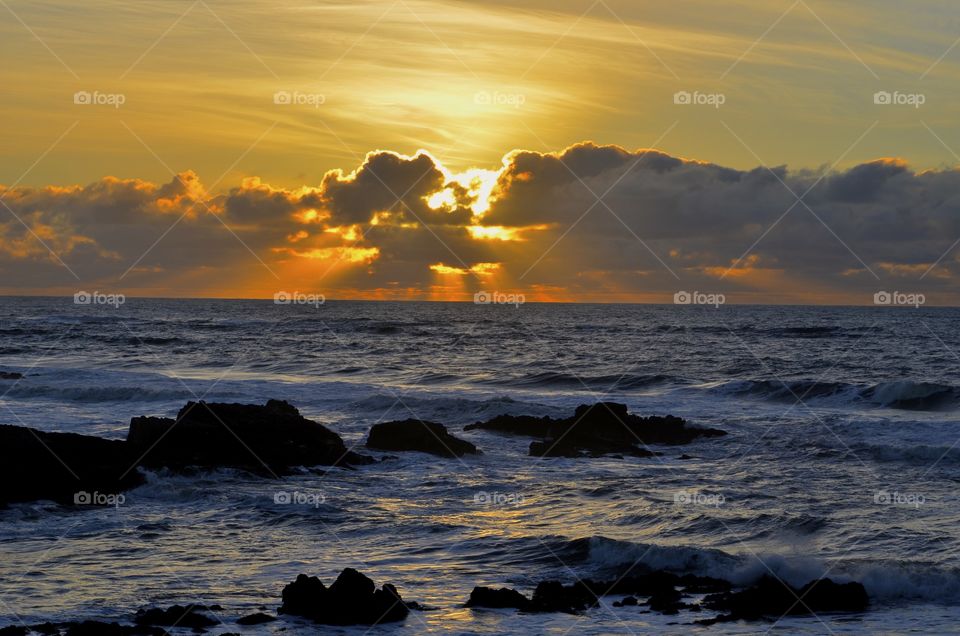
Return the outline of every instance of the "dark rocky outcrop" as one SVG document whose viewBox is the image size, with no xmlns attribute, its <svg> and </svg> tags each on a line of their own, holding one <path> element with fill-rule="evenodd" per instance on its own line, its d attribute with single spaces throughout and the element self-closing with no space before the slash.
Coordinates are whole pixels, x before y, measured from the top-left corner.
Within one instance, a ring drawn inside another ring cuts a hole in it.
<svg viewBox="0 0 960 636">
<path fill-rule="evenodd" d="M 276 621 L 277 618 L 262 612 L 258 612 L 250 615 L 245 616 L 237 620 L 237 625 L 250 626 L 263 624 Z"/>
<path fill-rule="evenodd" d="M 0 380 L 19 380 L 23 378 L 23 376 L 21 373 L 11 372 L 6 372 L 0 371 Z"/>
<path fill-rule="evenodd" d="M 63 504 L 86 503 L 104 503 L 108 499 L 97 496 L 113 495 L 143 484 L 144 478 L 134 469 L 135 457 L 131 457 L 124 442 L 70 433 L 46 432 L 19 426 L 0 426 L 0 504 L 38 500 L 52 500 Z"/>
<path fill-rule="evenodd" d="M 706 597 L 703 604 L 707 608 L 726 613 L 713 619 L 703 620 L 701 624 L 741 620 L 776 619 L 786 615 L 797 616 L 834 612 L 857 612 L 866 610 L 869 604 L 868 596 L 862 584 L 854 582 L 839 584 L 829 579 L 821 579 L 809 582 L 799 590 L 774 577 L 765 576 L 756 583 L 746 589 L 715 594 Z"/>
<path fill-rule="evenodd" d="M 467 426 L 466 430 L 476 429 L 544 438 L 531 444 L 529 452 L 531 456 L 562 457 L 596 456 L 614 453 L 638 456 L 650 456 L 656 453 L 644 447 L 648 445 L 676 445 L 689 443 L 699 438 L 726 435 L 722 430 L 688 426 L 684 419 L 672 416 L 657 416 L 643 417 L 629 414 L 626 405 L 612 402 L 600 402 L 595 404 L 578 406 L 573 417 L 560 419 L 505 415 Z"/>
<path fill-rule="evenodd" d="M 296 408 L 284 401 L 270 400 L 265 406 L 238 404 L 190 402 L 180 410 L 176 419 L 147 417 L 132 418 L 127 439 L 132 451 L 142 457 L 141 464 L 147 467 L 180 469 L 188 467 L 236 467 L 264 474 L 289 474 L 291 467 L 321 465 L 348 465 L 370 463 L 372 459 L 349 451 L 340 436 L 318 423 L 302 417 Z"/>
<path fill-rule="evenodd" d="M 289 474 L 295 466 L 348 466 L 372 463 L 375 459 L 349 451 L 340 436 L 316 422 L 302 417 L 297 409 L 286 402 L 271 400 L 265 406 L 191 402 L 181 409 L 176 419 L 147 417 L 132 418 L 126 441 L 110 440 L 71 433 L 45 432 L 24 427 L 0 425 L 0 506 L 16 502 L 51 500 L 63 503 L 114 505 L 119 493 L 143 484 L 145 480 L 136 467 L 173 469 L 234 467 L 266 475 Z"/>
<path fill-rule="evenodd" d="M 818 613 L 864 611 L 869 604 L 865 590 L 860 583 L 838 584 L 828 579 L 813 581 L 799 589 L 792 588 L 772 577 L 764 577 L 750 587 L 735 590 L 730 582 L 720 579 L 689 574 L 681 575 L 665 571 L 651 571 L 610 581 L 581 580 L 569 585 L 554 581 L 545 581 L 538 584 L 531 599 L 510 588 L 495 589 L 484 587 L 474 588 L 466 607 L 513 608 L 527 612 L 560 612 L 576 614 L 596 606 L 602 596 L 624 595 L 623 600 L 612 603 L 617 607 L 646 606 L 651 611 L 671 615 L 678 614 L 682 609 L 697 612 L 708 609 L 724 613 L 716 617 L 696 622 L 706 624 L 742 620 L 775 619 L 785 615 L 803 616 Z M 692 594 L 708 594 L 701 604 L 689 602 Z"/>
<path fill-rule="evenodd" d="M 138 611 L 134 619 L 136 625 L 147 625 L 201 629 L 218 625 L 219 622 L 205 613 L 209 609 L 204 605 L 190 604 L 185 606 L 175 605 L 166 609 L 152 608 Z"/>
<path fill-rule="evenodd" d="M 465 605 L 467 607 L 498 608 L 512 608 L 522 610 L 529 610 L 531 603 L 529 599 L 521 593 L 515 590 L 508 588 L 502 588 L 496 589 L 485 587 L 475 587 L 471 593 L 470 597 Z"/>
<path fill-rule="evenodd" d="M 378 590 L 373 581 L 353 568 L 343 570 L 335 582 L 328 588 L 317 578 L 300 574 L 296 580 L 285 587 L 282 593 L 283 603 L 279 613 L 304 617 L 321 624 L 332 625 L 373 625 L 404 620 L 411 609 L 420 606 L 404 602 L 395 587 L 386 583 Z"/>
<path fill-rule="evenodd" d="M 413 419 L 375 424 L 370 430 L 366 446 L 372 449 L 394 451 L 421 451 L 445 457 L 460 457 L 467 454 L 481 454 L 474 444 L 455 437 L 441 424 Z"/>
</svg>

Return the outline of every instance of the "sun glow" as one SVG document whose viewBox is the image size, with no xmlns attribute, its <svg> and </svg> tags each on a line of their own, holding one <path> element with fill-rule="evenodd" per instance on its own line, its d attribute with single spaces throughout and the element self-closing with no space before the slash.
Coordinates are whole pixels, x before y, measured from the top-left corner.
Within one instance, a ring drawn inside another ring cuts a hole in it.
<svg viewBox="0 0 960 636">
<path fill-rule="evenodd" d="M 465 188 L 470 196 L 474 201 L 470 207 L 476 216 L 481 216 L 490 209 L 491 205 L 495 198 L 493 194 L 502 170 L 492 170 L 475 168 L 452 176 L 452 180 Z"/>
<path fill-rule="evenodd" d="M 378 257 L 380 252 L 378 248 L 374 247 L 367 248 L 351 247 L 331 247 L 327 248 L 320 248 L 302 251 L 290 250 L 285 250 L 298 257 L 316 260 L 323 260 L 334 259 L 347 263 L 368 263 L 374 260 Z"/>
<path fill-rule="evenodd" d="M 449 275 L 464 276 L 468 274 L 473 274 L 479 276 L 489 276 L 499 271 L 501 264 L 497 263 L 481 262 L 473 265 L 468 268 L 462 267 L 449 266 L 442 263 L 436 263 L 429 266 L 429 269 L 441 275 Z"/>
</svg>

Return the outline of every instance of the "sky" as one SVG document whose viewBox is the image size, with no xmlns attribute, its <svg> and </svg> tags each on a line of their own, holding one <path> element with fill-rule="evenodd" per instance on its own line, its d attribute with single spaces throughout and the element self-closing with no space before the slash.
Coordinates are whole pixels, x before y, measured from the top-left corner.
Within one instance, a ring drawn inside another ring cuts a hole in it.
<svg viewBox="0 0 960 636">
<path fill-rule="evenodd" d="M 331 298 L 470 300 L 480 291 L 520 294 L 528 301 L 672 302 L 677 293 L 722 294 L 726 302 L 871 304 L 879 291 L 922 294 L 925 304 L 956 305 L 960 250 L 960 119 L 960 16 L 950 1 L 696 0 L 668 3 L 639 0 L 540 1 L 372 0 L 329 2 L 298 0 L 167 0 L 163 2 L 0 0 L 0 277 L 0 294 L 73 294 L 80 290 L 168 297 L 270 297 L 281 292 L 315 293 Z"/>
</svg>

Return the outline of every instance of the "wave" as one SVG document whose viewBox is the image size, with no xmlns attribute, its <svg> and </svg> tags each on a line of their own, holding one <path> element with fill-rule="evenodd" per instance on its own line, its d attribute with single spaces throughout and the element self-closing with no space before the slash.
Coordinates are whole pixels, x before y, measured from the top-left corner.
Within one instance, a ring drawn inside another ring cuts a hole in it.
<svg viewBox="0 0 960 636">
<path fill-rule="evenodd" d="M 735 380 L 708 387 L 715 393 L 731 396 L 753 396 L 768 400 L 794 402 L 799 400 L 828 399 L 841 404 L 865 404 L 884 408 L 921 411 L 952 410 L 960 406 L 960 388 L 949 385 L 929 382 L 918 382 L 909 380 L 885 382 L 873 385 L 864 385 L 841 382 L 828 382 L 804 379 L 784 381 L 783 380 Z"/>
<path fill-rule="evenodd" d="M 656 385 L 672 383 L 681 383 L 683 380 L 664 374 L 626 374 L 586 375 L 582 376 L 570 373 L 551 371 L 543 371 L 515 377 L 499 377 L 495 379 L 481 381 L 480 384 L 491 384 L 501 386 L 535 388 L 561 388 L 587 390 L 601 390 L 605 391 L 637 389 Z"/>
<path fill-rule="evenodd" d="M 839 582 L 856 581 L 863 583 L 871 599 L 877 602 L 906 601 L 925 601 L 960 605 L 960 569 L 942 567 L 933 563 L 885 559 L 834 561 L 828 562 L 799 555 L 765 554 L 731 554 L 721 550 L 683 546 L 662 546 L 593 536 L 571 541 L 565 552 L 568 557 L 579 555 L 585 566 L 595 568 L 605 573 L 624 572 L 639 562 L 650 568 L 722 578 L 739 585 L 749 585 L 772 572 L 784 581 L 797 587 L 825 575 Z"/>
<path fill-rule="evenodd" d="M 63 401 L 90 402 L 111 402 L 187 400 L 196 399 L 195 394 L 183 388 L 157 389 L 133 386 L 123 387 L 65 386 L 33 385 L 21 382 L 5 393 L 6 397 L 11 397 L 28 399 L 35 398 L 51 398 Z M 217 396 L 238 396 L 243 394 L 233 393 L 218 393 Z"/>
</svg>

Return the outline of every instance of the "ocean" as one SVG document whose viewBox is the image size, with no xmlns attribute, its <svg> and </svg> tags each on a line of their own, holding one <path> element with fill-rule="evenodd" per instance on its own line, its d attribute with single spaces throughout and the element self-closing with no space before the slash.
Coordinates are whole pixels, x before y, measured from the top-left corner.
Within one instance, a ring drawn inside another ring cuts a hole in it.
<svg viewBox="0 0 960 636">
<path fill-rule="evenodd" d="M 129 298 L 121 305 L 76 305 L 72 298 L 2 298 L 0 302 L 0 371 L 23 373 L 23 380 L 0 380 L 2 423 L 122 439 L 133 415 L 173 416 L 189 400 L 253 403 L 282 398 L 338 433 L 359 452 L 395 458 L 355 470 L 337 469 L 274 480 L 228 469 L 190 474 L 148 473 L 148 484 L 126 493 L 122 506 L 74 509 L 43 501 L 0 510 L 0 625 L 87 618 L 122 620 L 141 607 L 193 602 L 222 605 L 225 624 L 210 633 L 236 632 L 235 617 L 279 606 L 281 588 L 302 572 L 330 581 L 350 566 L 432 608 L 369 633 L 546 634 L 745 633 L 943 633 L 960 631 L 960 501 L 960 310 L 947 308 L 621 305 L 337 302 L 303 306 L 251 300 L 168 300 Z M 463 608 L 473 586 L 512 587 L 529 594 L 541 580 L 613 576 L 636 563 L 750 583 L 769 571 L 797 586 L 819 576 L 863 582 L 872 602 L 867 613 L 691 627 L 691 614 L 663 615 L 606 604 L 577 616 Z M 577 405 L 600 400 L 623 402 L 638 415 L 676 415 L 730 434 L 677 447 L 660 447 L 660 457 L 529 458 L 527 440 L 462 427 L 500 414 L 569 416 Z M 446 460 L 417 453 L 378 453 L 361 448 L 372 424 L 414 417 L 435 421 L 483 449 L 483 455 Z M 368 628 L 294 628 L 280 620 L 242 633 L 367 633 Z"/>
</svg>

